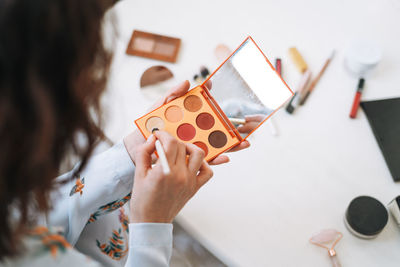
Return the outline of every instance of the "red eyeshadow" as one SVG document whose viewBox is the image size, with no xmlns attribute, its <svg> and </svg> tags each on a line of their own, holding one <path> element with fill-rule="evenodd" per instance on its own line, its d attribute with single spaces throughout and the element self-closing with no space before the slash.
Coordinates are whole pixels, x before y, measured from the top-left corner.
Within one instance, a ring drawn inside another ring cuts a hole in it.
<svg viewBox="0 0 400 267">
<path fill-rule="evenodd" d="M 208 149 L 207 145 L 202 142 L 199 141 L 197 142 L 192 143 L 202 149 L 205 153 L 205 155 L 206 157 L 208 153 Z"/>
<path fill-rule="evenodd" d="M 212 128 L 214 126 L 215 122 L 214 118 L 211 114 L 207 113 L 202 113 L 198 115 L 196 119 L 196 123 L 199 128 L 203 130 L 208 130 Z"/>
<path fill-rule="evenodd" d="M 179 126 L 177 130 L 177 135 L 180 139 L 184 141 L 188 141 L 192 140 L 195 136 L 196 135 L 196 131 L 194 127 L 191 124 L 185 123 Z"/>
</svg>

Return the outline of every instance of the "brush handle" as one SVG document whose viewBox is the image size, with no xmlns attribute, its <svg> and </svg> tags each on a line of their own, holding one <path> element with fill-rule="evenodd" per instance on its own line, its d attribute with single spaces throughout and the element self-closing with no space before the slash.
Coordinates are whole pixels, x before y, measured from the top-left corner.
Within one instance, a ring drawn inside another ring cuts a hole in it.
<svg viewBox="0 0 400 267">
<path fill-rule="evenodd" d="M 160 142 L 159 140 L 156 140 L 155 145 L 157 153 L 159 157 L 160 163 L 162 167 L 164 175 L 169 175 L 170 173 L 170 169 L 166 155 L 161 143 Z"/>
<path fill-rule="evenodd" d="M 337 256 L 338 255 L 335 255 L 330 257 L 332 264 L 333 267 L 340 267 L 342 266 Z"/>
</svg>

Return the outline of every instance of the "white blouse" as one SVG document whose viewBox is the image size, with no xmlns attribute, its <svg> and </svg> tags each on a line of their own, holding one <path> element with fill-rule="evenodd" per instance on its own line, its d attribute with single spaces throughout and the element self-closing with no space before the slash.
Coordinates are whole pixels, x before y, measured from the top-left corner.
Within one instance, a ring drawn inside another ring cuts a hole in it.
<svg viewBox="0 0 400 267">
<path fill-rule="evenodd" d="M 108 150 L 93 157 L 78 177 L 60 186 L 51 196 L 53 208 L 49 214 L 40 218 L 38 227 L 34 228 L 23 240 L 23 247 L 20 254 L 13 258 L 8 258 L 0 262 L 0 266 L 75 266 L 126 266 L 139 266 L 154 267 L 169 266 L 172 250 L 172 224 L 154 223 L 129 223 L 129 205 L 135 168 L 122 141 Z M 57 182 L 73 176 L 73 170 L 57 178 Z"/>
</svg>

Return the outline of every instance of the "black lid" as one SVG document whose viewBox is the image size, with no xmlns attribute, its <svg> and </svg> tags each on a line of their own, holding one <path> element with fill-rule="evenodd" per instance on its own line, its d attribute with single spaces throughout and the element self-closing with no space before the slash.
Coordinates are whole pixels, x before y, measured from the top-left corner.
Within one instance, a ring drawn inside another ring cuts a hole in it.
<svg viewBox="0 0 400 267">
<path fill-rule="evenodd" d="M 388 221 L 388 213 L 384 205 L 380 202 L 374 198 L 367 196 L 361 196 L 352 200 L 347 210 L 346 215 L 346 219 L 350 227 L 357 232 L 363 235 L 369 236 L 373 236 L 381 232 L 386 225 Z"/>
</svg>

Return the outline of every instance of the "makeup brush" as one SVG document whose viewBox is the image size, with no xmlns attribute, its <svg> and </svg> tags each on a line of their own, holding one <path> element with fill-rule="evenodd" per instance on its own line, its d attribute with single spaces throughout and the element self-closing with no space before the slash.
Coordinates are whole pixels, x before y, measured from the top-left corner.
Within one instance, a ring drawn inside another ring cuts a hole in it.
<svg viewBox="0 0 400 267">
<path fill-rule="evenodd" d="M 169 175 L 170 173 L 170 169 L 166 156 L 165 152 L 160 141 L 158 139 L 155 141 L 155 145 L 157 153 L 159 157 L 160 162 L 163 170 L 164 175 Z M 158 128 L 153 128 L 152 133 L 159 130 Z"/>
<path fill-rule="evenodd" d="M 305 72 L 304 72 L 301 78 L 300 82 L 294 95 L 291 99 L 286 108 L 286 111 L 291 115 L 298 106 L 300 102 L 300 99 L 304 94 L 306 88 L 311 76 L 311 72 L 308 70 Z"/>
<path fill-rule="evenodd" d="M 323 66 L 318 74 L 316 78 L 314 78 L 306 92 L 304 96 L 300 101 L 300 105 L 303 105 L 306 101 L 309 96 L 324 73 L 326 69 L 332 60 L 335 54 L 335 50 L 333 50 L 330 56 L 325 62 Z"/>
</svg>

